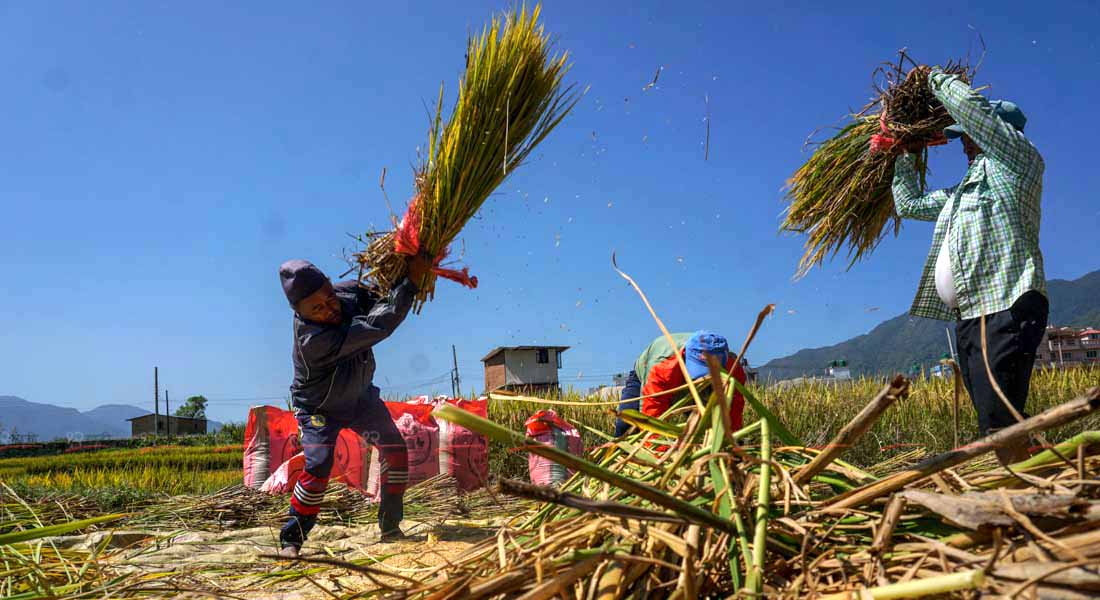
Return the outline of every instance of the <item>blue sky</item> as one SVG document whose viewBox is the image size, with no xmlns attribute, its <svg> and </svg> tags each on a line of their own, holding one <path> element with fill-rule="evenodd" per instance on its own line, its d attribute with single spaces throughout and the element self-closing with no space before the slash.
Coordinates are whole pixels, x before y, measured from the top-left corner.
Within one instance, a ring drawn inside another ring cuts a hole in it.
<svg viewBox="0 0 1100 600">
<path fill-rule="evenodd" d="M 0 197 L 4 242 L 0 311 L 0 392 L 84 409 L 107 403 L 150 404 L 153 365 L 175 400 L 200 392 L 210 398 L 213 418 L 240 421 L 249 403 L 285 397 L 290 377 L 290 314 L 279 288 L 276 267 L 285 259 L 304 256 L 336 276 L 352 234 L 388 222 L 377 180 L 385 166 L 389 197 L 402 207 L 411 190 L 411 167 L 428 128 L 425 109 L 442 83 L 453 100 L 469 30 L 478 29 L 503 2 L 396 3 L 0 2 L 0 115 Z M 1094 3 L 969 3 L 881 4 L 740 4 L 547 2 L 543 20 L 576 61 L 569 79 L 590 90 L 572 115 L 501 188 L 464 232 L 465 261 L 482 282 L 475 292 L 441 281 L 435 300 L 378 348 L 378 384 L 391 395 L 447 391 L 452 343 L 468 388 L 481 383 L 480 357 L 497 344 L 570 344 L 561 375 L 565 383 L 588 388 L 627 368 L 658 331 L 637 297 L 609 266 L 613 249 L 673 330 L 716 329 L 738 346 L 762 305 L 778 304 L 748 356 L 755 365 L 804 347 L 836 343 L 907 309 L 930 241 L 931 225 L 910 222 L 867 261 L 847 272 L 839 262 L 792 282 L 803 240 L 777 233 L 784 179 L 805 160 L 805 136 L 866 102 L 871 69 L 903 47 L 930 64 L 965 54 L 979 30 L 989 48 L 979 81 L 993 85 L 992 96 L 1014 99 L 1029 116 L 1028 132 L 1047 160 L 1042 243 L 1049 277 L 1075 278 L 1100 266 L 1093 241 L 1100 216 L 1092 141 L 1100 138 L 1094 101 L 1100 93 L 1100 8 Z M 932 182 L 949 185 L 966 170 L 958 145 L 935 150 Z M 705 98 L 710 98 L 710 160 L 703 161 Z M 642 91 L 660 65 L 663 69 L 656 88 Z"/>
</svg>

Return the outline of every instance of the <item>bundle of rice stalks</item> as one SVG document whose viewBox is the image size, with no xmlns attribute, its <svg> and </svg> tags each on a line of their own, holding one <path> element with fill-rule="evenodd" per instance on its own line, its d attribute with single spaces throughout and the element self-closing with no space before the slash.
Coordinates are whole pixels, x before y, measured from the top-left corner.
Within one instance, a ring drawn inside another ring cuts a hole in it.
<svg viewBox="0 0 1100 600">
<path fill-rule="evenodd" d="M 942 129 L 954 122 L 942 104 L 934 97 L 928 84 L 929 68 L 914 62 L 903 51 L 898 62 L 885 64 L 875 71 L 876 97 L 832 137 L 819 145 L 809 159 L 788 181 L 786 195 L 790 202 L 781 230 L 809 234 L 797 273 L 800 277 L 846 248 L 850 266 L 876 247 L 885 235 L 887 226 L 892 220 L 895 236 L 901 225 L 895 211 L 891 189 L 894 159 L 907 148 L 921 146 L 917 167 L 923 191 L 927 166 L 927 146 L 943 143 Z M 948 63 L 943 71 L 962 76 L 968 83 L 973 77 L 973 70 L 961 63 Z M 905 71 L 907 61 L 913 69 Z"/>
<path fill-rule="evenodd" d="M 466 68 L 460 84 L 458 100 L 447 123 L 442 123 L 443 91 L 441 86 L 435 117 L 429 130 L 426 152 L 415 172 L 415 195 L 395 231 L 360 238 L 367 247 L 353 256 L 363 283 L 384 294 L 405 277 L 407 255 L 425 253 L 435 258 L 437 268 L 418 283 L 420 290 L 414 309 L 418 311 L 434 294 L 436 276 L 444 276 L 474 287 L 476 283 L 465 268 L 460 272 L 438 267 L 452 242 L 493 191 L 515 170 L 580 100 L 572 85 L 564 86 L 568 54 L 553 52 L 552 41 L 539 23 L 540 5 L 529 12 L 526 7 L 492 19 L 481 35 L 468 41 Z"/>
</svg>

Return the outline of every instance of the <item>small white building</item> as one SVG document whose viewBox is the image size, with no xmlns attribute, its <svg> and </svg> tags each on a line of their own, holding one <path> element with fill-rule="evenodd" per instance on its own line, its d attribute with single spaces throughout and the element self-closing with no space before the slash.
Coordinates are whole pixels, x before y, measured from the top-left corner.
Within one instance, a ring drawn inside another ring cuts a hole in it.
<svg viewBox="0 0 1100 600">
<path fill-rule="evenodd" d="M 950 378 L 954 376 L 954 371 L 951 366 L 942 364 L 933 365 L 929 371 L 929 375 L 932 377 L 945 378 Z"/>
<path fill-rule="evenodd" d="M 515 346 L 511 347 L 497 347 L 482 358 L 485 372 L 485 391 L 489 392 L 502 389 L 536 391 L 560 391 L 558 371 L 562 366 L 562 354 L 570 348 L 566 346 Z"/>
<path fill-rule="evenodd" d="M 851 375 L 850 369 L 848 366 L 846 360 L 836 360 L 831 362 L 826 369 L 826 378 L 836 380 L 851 380 Z"/>
</svg>

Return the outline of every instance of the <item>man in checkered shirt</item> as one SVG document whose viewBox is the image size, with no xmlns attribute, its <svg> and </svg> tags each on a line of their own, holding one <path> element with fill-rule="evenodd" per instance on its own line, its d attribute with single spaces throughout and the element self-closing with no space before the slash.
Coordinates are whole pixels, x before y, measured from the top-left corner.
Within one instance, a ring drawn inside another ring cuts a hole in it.
<svg viewBox="0 0 1100 600">
<path fill-rule="evenodd" d="M 1026 118 L 1015 104 L 1005 101 L 989 101 L 956 76 L 932 68 L 928 85 L 957 123 L 943 131 L 949 139 L 960 138 L 970 166 L 959 185 L 921 195 L 915 168 L 915 155 L 907 151 L 896 158 L 893 192 L 897 212 L 901 217 L 936 222 L 931 247 L 910 313 L 916 316 L 955 321 L 960 371 L 977 413 L 982 436 L 1018 422 L 1014 414 L 999 397 L 989 379 L 982 350 L 981 318 L 985 319 L 988 360 L 994 379 L 1016 411 L 1026 418 L 1025 408 L 1036 350 L 1046 328 L 1049 310 L 1039 240 L 1043 158 L 1023 133 Z M 1026 444 L 995 449 L 1002 463 L 1016 462 L 1028 456 Z"/>
</svg>

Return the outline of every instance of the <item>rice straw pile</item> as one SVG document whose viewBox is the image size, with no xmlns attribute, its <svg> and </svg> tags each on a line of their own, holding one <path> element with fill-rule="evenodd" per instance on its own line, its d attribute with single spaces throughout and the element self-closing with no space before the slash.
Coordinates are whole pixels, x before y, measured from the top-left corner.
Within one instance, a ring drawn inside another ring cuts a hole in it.
<svg viewBox="0 0 1100 600">
<path fill-rule="evenodd" d="M 397 231 L 369 234 L 365 237 L 366 248 L 354 255 L 361 281 L 383 294 L 403 279 L 406 269 L 406 253 L 422 252 L 442 261 L 453 241 L 494 190 L 512 173 L 565 117 L 580 98 L 572 85 L 565 86 L 563 79 L 570 67 L 567 53 L 554 53 L 552 41 L 538 22 L 542 7 L 536 5 L 530 12 L 525 7 L 494 18 L 481 34 L 468 42 L 466 70 L 461 82 L 457 102 L 447 123 L 442 123 L 443 91 L 441 86 L 435 117 L 430 128 L 426 153 L 415 171 L 415 194 Z M 433 297 L 437 270 L 420 282 L 415 311 Z M 465 271 L 451 274 L 476 286 Z"/>
<path fill-rule="evenodd" d="M 418 582 L 380 586 L 392 598 L 579 598 L 597 600 L 652 598 L 821 598 L 843 600 L 873 598 L 968 597 L 988 593 L 1078 600 L 1100 591 L 1100 432 L 1086 432 L 1008 468 L 995 467 L 986 456 L 997 448 L 1028 443 L 1029 436 L 1065 425 L 1100 411 L 1100 387 L 965 446 L 909 464 L 899 462 L 892 473 L 876 476 L 840 460 L 895 403 L 910 401 L 910 381 L 899 375 L 889 382 L 824 447 L 808 448 L 744 386 L 721 371 L 718 360 L 711 360 L 709 377 L 688 384 L 686 393 L 659 420 L 631 410 L 622 414 L 639 432 L 612 439 L 580 458 L 449 405 L 436 409 L 435 416 L 575 470 L 575 475 L 558 489 L 503 480 L 499 492 L 541 502 L 542 507 L 518 515 L 487 540 L 433 571 L 418 574 Z M 735 431 L 727 415 L 736 390 L 760 419 Z M 773 305 L 761 311 L 738 356 L 745 352 Z M 629 276 L 620 271 L 648 304 L 644 294 Z M 668 331 L 650 308 L 661 331 Z"/>
<path fill-rule="evenodd" d="M 1028 592 L 1027 597 L 1081 599 L 1100 593 L 1100 446 L 1100 431 L 1081 434 L 1006 470 L 982 458 L 999 444 L 1025 443 L 1028 434 L 1088 415 L 1100 408 L 1099 388 L 982 440 L 878 478 L 838 459 L 895 402 L 907 401 L 909 382 L 899 375 L 823 449 L 804 448 L 770 413 L 739 431 L 730 433 L 720 416 L 732 385 L 723 377 L 726 393 L 712 394 L 700 413 L 690 398 L 673 405 L 673 410 L 692 411 L 686 425 L 664 424 L 595 449 L 586 459 L 571 456 L 460 410 L 439 409 L 436 415 L 577 469 L 578 474 L 559 489 L 502 480 L 500 492 L 544 502 L 541 509 L 521 515 L 465 555 L 421 578 L 422 584 L 389 588 L 395 598 L 584 598 L 590 600 L 637 598 L 821 598 L 830 599 L 950 597 Z"/>
<path fill-rule="evenodd" d="M 928 84 L 929 67 L 917 64 L 902 52 L 897 63 L 886 63 L 874 72 L 876 97 L 833 136 L 819 145 L 809 159 L 788 181 L 786 195 L 790 202 L 781 230 L 809 234 L 797 273 L 800 277 L 846 248 L 849 267 L 876 247 L 885 235 L 887 226 L 892 222 L 895 236 L 901 225 L 895 212 L 891 188 L 894 160 L 907 146 L 918 144 L 924 147 L 918 158 L 917 167 L 923 191 L 927 166 L 927 146 L 943 143 L 942 129 L 955 123 L 943 106 L 933 95 Z M 960 75 L 968 83 L 973 77 L 973 70 L 961 63 L 949 63 L 944 68 L 945 72 Z M 907 61 L 913 69 L 905 71 Z"/>
</svg>

